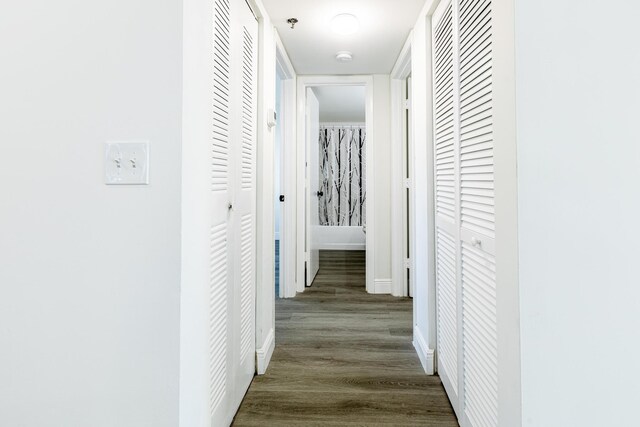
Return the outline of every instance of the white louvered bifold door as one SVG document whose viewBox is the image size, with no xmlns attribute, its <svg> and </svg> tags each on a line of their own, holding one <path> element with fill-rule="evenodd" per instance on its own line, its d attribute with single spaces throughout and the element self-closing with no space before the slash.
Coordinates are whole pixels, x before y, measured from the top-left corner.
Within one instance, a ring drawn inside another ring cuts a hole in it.
<svg viewBox="0 0 640 427">
<path fill-rule="evenodd" d="M 491 0 L 460 0 L 459 58 L 460 116 L 460 186 L 461 209 L 460 213 L 462 246 L 461 269 L 462 273 L 463 375 L 464 398 L 463 402 L 464 424 L 471 426 L 496 426 L 498 406 L 497 397 L 497 340 L 495 254 L 494 177 L 492 91 L 492 35 Z"/>
<path fill-rule="evenodd" d="M 438 371 L 462 426 L 497 426 L 498 402 L 496 292 L 494 182 L 492 91 L 492 28 L 490 0 L 454 0 L 441 2 L 432 18 L 435 171 L 437 328 L 437 349 Z"/>
<path fill-rule="evenodd" d="M 458 184 L 458 167 L 455 160 L 458 154 L 455 142 L 457 138 L 454 84 L 454 54 L 453 11 L 451 1 L 445 1 L 440 4 L 433 17 L 434 111 L 435 180 L 436 240 L 436 291 L 438 296 L 437 313 L 437 361 L 439 374 L 454 408 L 458 408 L 459 354 L 458 335 L 458 258 L 459 228 L 456 219 L 458 204 L 456 196 Z"/>
<path fill-rule="evenodd" d="M 235 187 L 232 214 L 234 218 L 234 338 L 234 358 L 236 389 L 236 401 L 239 405 L 255 373 L 255 306 L 256 284 L 256 170 L 257 130 L 257 75 L 258 23 L 252 12 L 244 1 L 236 1 L 237 12 L 234 29 L 237 41 L 234 52 L 236 59 L 234 108 L 235 130 L 233 141 L 234 145 Z"/>
<path fill-rule="evenodd" d="M 255 251 L 256 247 L 255 214 L 255 193 L 257 105 L 257 50 L 258 24 L 246 3 L 241 0 L 214 0 L 213 33 L 213 130 L 211 152 L 211 198 L 209 328 L 209 379 L 211 426 L 229 425 L 255 373 Z"/>
<path fill-rule="evenodd" d="M 213 99 L 213 135 L 210 153 L 211 157 L 211 191 L 210 266 L 209 325 L 209 378 L 211 423 L 223 425 L 229 417 L 232 405 L 232 388 L 233 380 L 230 354 L 232 337 L 230 326 L 233 275 L 232 252 L 232 224 L 228 204 L 233 194 L 232 163 L 233 149 L 231 141 L 232 129 L 231 107 L 232 91 L 232 49 L 231 26 L 231 7 L 230 0 L 214 0 L 213 57 L 214 84 Z"/>
</svg>

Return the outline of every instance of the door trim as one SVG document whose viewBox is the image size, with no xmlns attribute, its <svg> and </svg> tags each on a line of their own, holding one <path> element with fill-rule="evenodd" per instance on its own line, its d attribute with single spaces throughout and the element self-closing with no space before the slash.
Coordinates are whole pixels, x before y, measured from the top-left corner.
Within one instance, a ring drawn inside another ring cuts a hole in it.
<svg viewBox="0 0 640 427">
<path fill-rule="evenodd" d="M 391 73 L 391 115 L 392 137 L 391 162 L 391 196 L 392 206 L 397 207 L 403 206 L 405 190 L 403 171 L 403 145 L 406 132 L 404 128 L 404 91 L 403 86 L 406 80 L 411 74 L 411 41 L 414 34 L 410 34 Z M 391 261 L 392 269 L 392 295 L 398 297 L 408 297 L 405 281 L 404 237 L 406 222 L 406 217 L 401 209 L 392 209 L 391 213 L 392 257 Z M 414 239 L 409 237 L 410 254 L 414 254 Z M 410 265 L 410 282 L 414 283 L 413 269 Z M 409 142 L 409 152 L 413 152 L 413 137 Z M 413 199 L 414 187 L 410 187 L 410 198 Z M 411 174 L 409 180 L 413 183 L 413 168 L 410 168 Z M 413 217 L 412 206 L 409 206 L 409 216 Z M 409 96 L 410 102 L 414 97 Z"/>
<path fill-rule="evenodd" d="M 368 293 L 375 293 L 375 258 L 374 247 L 375 234 L 374 187 L 373 183 L 374 177 L 372 165 L 374 164 L 373 149 L 374 140 L 373 117 L 374 106 L 373 101 L 373 76 L 369 75 L 342 76 L 334 75 L 320 75 L 318 76 L 300 76 L 297 80 L 298 107 L 297 116 L 297 187 L 296 210 L 297 248 L 296 253 L 297 275 L 297 292 L 304 292 L 305 264 L 307 257 L 305 250 L 306 223 L 305 214 L 305 150 L 300 148 L 305 141 L 306 129 L 305 117 L 306 109 L 306 92 L 308 88 L 320 86 L 366 86 L 366 102 L 365 115 L 367 138 L 365 153 L 367 167 L 365 172 L 366 182 L 366 289 Z"/>
<path fill-rule="evenodd" d="M 285 195 L 285 201 L 281 205 L 280 244 L 280 285 L 282 298 L 293 298 L 296 294 L 296 230 L 292 222 L 296 217 L 296 175 L 297 171 L 295 158 L 296 154 L 295 144 L 296 140 L 296 74 L 280 38 L 276 32 L 276 77 L 282 80 L 281 117 L 276 117 L 281 127 L 281 170 L 273 173 L 281 173 L 281 194 Z"/>
<path fill-rule="evenodd" d="M 283 150 L 294 150 L 295 132 L 296 108 L 295 100 L 296 74 L 278 34 L 264 18 L 259 18 L 260 30 L 259 91 L 257 179 L 262 187 L 258 187 L 257 196 L 258 215 L 257 222 L 257 236 L 258 242 L 256 267 L 257 281 L 256 310 L 256 370 L 258 375 L 265 374 L 275 346 L 275 253 L 274 249 L 275 235 L 274 188 L 273 184 L 274 170 L 274 153 L 275 131 L 268 128 L 267 121 L 268 110 L 275 107 L 275 95 L 276 79 L 279 71 L 286 78 L 283 83 L 285 111 L 282 118 L 283 126 Z M 281 278 L 285 291 L 285 297 L 295 297 L 295 227 L 285 227 L 281 230 L 286 240 L 281 251 Z M 286 178 L 282 184 L 286 200 L 292 199 L 295 188 L 290 177 L 295 177 L 295 171 L 290 170 L 296 166 L 292 163 L 284 165 Z M 282 211 L 283 217 L 295 218 L 295 203 L 284 203 Z M 273 38 L 264 36 L 266 31 L 273 31 Z M 294 154 L 288 154 L 289 158 L 293 158 Z M 257 9 L 262 14 L 264 10 Z"/>
</svg>

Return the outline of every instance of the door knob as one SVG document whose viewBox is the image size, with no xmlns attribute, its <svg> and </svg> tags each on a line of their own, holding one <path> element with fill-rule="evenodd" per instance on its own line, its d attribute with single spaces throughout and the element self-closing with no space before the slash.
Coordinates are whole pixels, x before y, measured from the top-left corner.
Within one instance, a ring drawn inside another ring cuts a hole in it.
<svg viewBox="0 0 640 427">
<path fill-rule="evenodd" d="M 323 191 L 318 191 L 317 194 L 318 197 L 322 197 L 324 195 Z"/>
</svg>

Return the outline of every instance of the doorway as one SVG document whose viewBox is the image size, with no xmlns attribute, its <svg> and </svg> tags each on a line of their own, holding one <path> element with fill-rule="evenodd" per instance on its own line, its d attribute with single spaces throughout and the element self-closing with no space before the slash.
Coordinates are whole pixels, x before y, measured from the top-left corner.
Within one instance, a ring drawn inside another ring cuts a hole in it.
<svg viewBox="0 0 640 427">
<path fill-rule="evenodd" d="M 321 86 L 307 89 L 313 92 L 308 95 L 308 112 L 310 136 L 310 204 L 311 260 L 310 264 L 312 274 L 317 272 L 317 267 L 336 259 L 359 258 L 364 261 L 366 246 L 366 152 L 367 135 L 366 130 L 366 87 L 361 86 Z M 316 102 L 318 106 L 318 124 L 310 123 L 314 116 Z"/>
<path fill-rule="evenodd" d="M 275 262 L 274 272 L 275 298 L 283 298 L 285 294 L 281 278 L 281 250 L 285 244 L 282 238 L 284 234 L 283 213 L 283 205 L 285 201 L 284 190 L 282 186 L 284 181 L 283 176 L 283 122 L 282 124 L 283 110 L 282 106 L 283 100 L 283 83 L 284 77 L 277 69 L 276 82 L 275 125 L 274 156 L 274 193 L 275 197 L 274 202 L 275 235 L 274 250 L 275 254 L 274 258 Z"/>
<path fill-rule="evenodd" d="M 342 76 L 300 77 L 298 86 L 299 100 L 299 139 L 305 142 L 305 150 L 300 150 L 298 178 L 300 241 L 298 255 L 301 276 L 299 292 L 312 285 L 316 275 L 321 267 L 321 259 L 328 260 L 340 256 L 352 256 L 358 250 L 366 264 L 366 291 L 373 294 L 373 214 L 368 207 L 372 205 L 371 171 L 366 167 L 371 156 L 372 125 L 369 119 L 372 115 L 372 77 Z"/>
<path fill-rule="evenodd" d="M 273 235 L 270 231 L 263 235 L 272 242 L 270 249 L 274 251 L 273 288 L 269 291 L 277 298 L 294 298 L 297 291 L 297 270 L 296 258 L 297 244 L 296 215 L 297 197 L 296 176 L 297 172 L 296 137 L 296 80 L 294 70 L 279 39 L 277 39 L 276 47 L 275 88 L 274 109 L 268 112 L 270 125 L 274 136 L 273 155 L 273 195 L 270 202 L 274 213 Z"/>
<path fill-rule="evenodd" d="M 411 49 L 408 43 L 403 49 L 399 59 L 391 74 L 392 102 L 392 182 L 392 203 L 399 208 L 392 210 L 392 258 L 393 296 L 414 296 L 415 268 L 413 261 L 415 257 L 415 229 L 414 225 L 415 211 L 414 167 L 415 161 L 413 129 L 413 115 Z"/>
</svg>

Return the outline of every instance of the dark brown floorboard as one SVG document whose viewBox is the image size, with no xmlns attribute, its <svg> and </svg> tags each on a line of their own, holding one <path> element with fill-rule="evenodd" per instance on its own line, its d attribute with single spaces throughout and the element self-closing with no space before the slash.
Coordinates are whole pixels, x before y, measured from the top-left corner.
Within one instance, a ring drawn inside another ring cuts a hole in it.
<svg viewBox="0 0 640 427">
<path fill-rule="evenodd" d="M 428 426 L 446 427 L 458 425 L 439 378 L 425 375 L 412 344 L 412 303 L 410 299 L 367 294 L 365 290 L 365 252 L 323 251 L 321 255 L 321 268 L 312 286 L 295 298 L 276 300 L 276 347 L 266 375 L 255 377 L 234 421 L 234 426 Z"/>
</svg>

